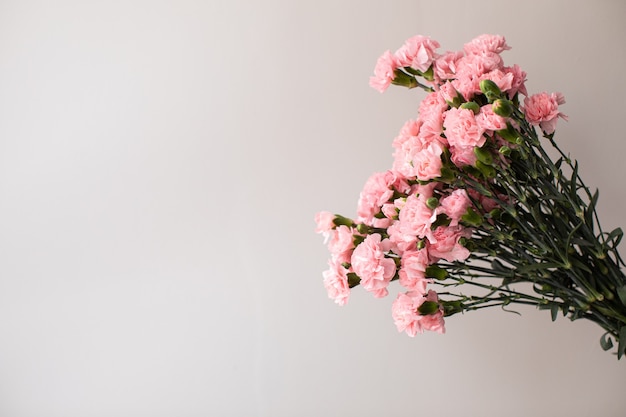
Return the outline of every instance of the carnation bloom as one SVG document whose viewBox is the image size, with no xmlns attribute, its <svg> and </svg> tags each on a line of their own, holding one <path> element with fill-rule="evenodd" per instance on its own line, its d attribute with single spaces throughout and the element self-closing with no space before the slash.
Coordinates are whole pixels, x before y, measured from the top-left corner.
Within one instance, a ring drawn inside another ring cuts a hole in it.
<svg viewBox="0 0 626 417">
<path fill-rule="evenodd" d="M 402 286 L 412 291 L 417 291 L 425 294 L 427 285 L 431 280 L 425 277 L 425 271 L 429 264 L 429 257 L 426 249 L 417 250 L 407 251 L 402 254 L 401 263 L 401 268 L 399 271 L 399 281 Z"/>
<path fill-rule="evenodd" d="M 380 234 L 371 234 L 366 237 L 364 241 L 357 246 L 354 251 L 351 258 L 351 265 L 353 270 L 361 279 L 360 284 L 364 289 L 371 292 L 377 297 L 385 297 L 388 293 L 386 288 L 396 272 L 395 260 L 385 257 L 385 252 L 391 244 L 388 240 L 382 241 Z"/>
<path fill-rule="evenodd" d="M 315 232 L 318 233 L 322 233 L 327 234 L 331 229 L 335 227 L 333 222 L 335 215 L 327 211 L 320 211 L 315 216 L 315 221 L 317 226 Z"/>
<path fill-rule="evenodd" d="M 331 254 L 332 258 L 340 262 L 349 262 L 354 244 L 354 230 L 348 226 L 340 225 L 340 226 L 331 231 L 331 236 L 328 244 L 328 248 Z"/>
<path fill-rule="evenodd" d="M 498 35 L 484 34 L 475 38 L 464 45 L 464 51 L 468 54 L 472 54 L 495 53 L 499 54 L 505 50 L 511 49 L 506 43 L 505 37 Z"/>
<path fill-rule="evenodd" d="M 394 188 L 401 192 L 407 192 L 410 188 L 404 177 L 393 171 L 386 171 L 372 174 L 366 182 L 359 198 L 357 212 L 359 221 L 369 225 L 373 224 L 375 215 L 381 211 L 381 207 L 390 200 L 394 193 Z"/>
<path fill-rule="evenodd" d="M 544 132 L 551 135 L 555 130 L 556 126 L 557 118 L 560 117 L 567 120 L 567 116 L 558 111 L 558 106 L 565 103 L 564 96 L 560 93 L 554 93 L 550 94 L 544 92 L 527 97 L 524 101 L 524 108 L 523 110 L 527 120 L 532 124 L 539 125 Z"/>
<path fill-rule="evenodd" d="M 442 258 L 449 262 L 460 261 L 467 259 L 470 254 L 469 250 L 458 243 L 461 237 L 469 238 L 471 235 L 471 230 L 460 225 L 447 227 L 443 226 L 438 227 L 432 232 L 433 239 L 429 241 L 428 248 L 428 252 L 431 262 L 436 262 Z"/>
<path fill-rule="evenodd" d="M 445 328 L 442 308 L 440 307 L 435 313 L 427 315 L 423 315 L 419 313 L 418 309 L 425 301 L 438 302 L 437 292 L 430 290 L 425 297 L 421 292 L 414 291 L 410 291 L 406 293 L 399 293 L 392 306 L 392 316 L 395 324 L 399 332 L 405 331 L 409 336 L 414 337 L 418 332 L 421 333 L 425 330 L 435 331 L 439 333 L 445 333 Z"/>
<path fill-rule="evenodd" d="M 436 50 L 440 45 L 438 42 L 433 40 L 428 37 L 417 35 L 405 41 L 404 45 L 396 51 L 395 56 L 399 67 L 410 67 L 426 73 L 436 57 Z"/>
<path fill-rule="evenodd" d="M 336 303 L 342 306 L 346 304 L 350 294 L 350 290 L 347 277 L 347 270 L 339 262 L 331 261 L 329 263 L 330 268 L 323 272 L 323 282 L 328 294 L 329 298 L 333 299 Z"/>
<path fill-rule="evenodd" d="M 444 128 L 447 139 L 450 146 L 481 146 L 485 143 L 486 139 L 483 135 L 484 131 L 478 124 L 473 111 L 469 109 L 456 108 L 452 108 L 445 113 Z"/>
<path fill-rule="evenodd" d="M 374 76 L 370 78 L 369 83 L 371 87 L 382 93 L 388 88 L 395 76 L 394 72 L 397 67 L 397 64 L 395 58 L 389 50 L 384 53 L 378 59 L 374 71 Z"/>
<path fill-rule="evenodd" d="M 471 205 L 471 201 L 467 193 L 464 189 L 456 189 L 451 193 L 440 200 L 440 204 L 435 211 L 446 214 L 451 219 L 450 226 L 456 226 L 461 218 L 466 212 Z"/>
</svg>

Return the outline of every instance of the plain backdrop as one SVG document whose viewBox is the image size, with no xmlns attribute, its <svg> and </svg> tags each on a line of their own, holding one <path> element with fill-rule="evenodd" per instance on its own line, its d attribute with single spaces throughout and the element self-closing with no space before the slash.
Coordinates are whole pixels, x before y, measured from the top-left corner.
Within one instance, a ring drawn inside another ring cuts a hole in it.
<svg viewBox="0 0 626 417">
<path fill-rule="evenodd" d="M 440 41 L 443 50 L 456 50 L 479 33 L 503 34 L 513 49 L 502 54 L 507 65 L 518 64 L 527 72 L 529 92 L 560 91 L 566 96 L 569 122 L 559 124 L 556 139 L 580 163 L 585 182 L 601 189 L 599 211 L 605 230 L 626 225 L 624 98 L 626 94 L 626 3 L 621 1 L 336 1 L 225 0 L 221 1 L 4 1 L 0 1 L 0 417 L 185 416 L 510 416 L 623 416 L 626 409 L 626 363 L 599 348 L 600 328 L 588 322 L 551 321 L 549 312 L 521 308 L 522 317 L 495 309 L 448 318 L 446 335 L 426 334 L 413 338 L 397 333 L 390 314 L 391 297 L 379 300 L 356 289 L 348 305 L 340 308 L 327 298 L 321 277 L 329 253 L 314 231 L 313 215 L 322 209 L 353 216 L 361 187 L 370 174 L 391 167 L 391 142 L 404 122 L 414 116 L 423 93 L 393 87 L 382 96 L 367 85 L 378 55 L 418 33 Z"/>
</svg>

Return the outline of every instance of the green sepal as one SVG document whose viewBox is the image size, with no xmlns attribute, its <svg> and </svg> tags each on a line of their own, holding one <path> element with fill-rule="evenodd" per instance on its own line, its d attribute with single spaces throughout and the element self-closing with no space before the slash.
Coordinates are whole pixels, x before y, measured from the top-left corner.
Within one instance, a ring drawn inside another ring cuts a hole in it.
<svg viewBox="0 0 626 417">
<path fill-rule="evenodd" d="M 478 227 L 479 226 L 483 223 L 483 218 L 470 207 L 468 207 L 466 212 L 461 218 L 462 221 L 466 224 L 470 226 Z"/>
<path fill-rule="evenodd" d="M 418 312 L 422 315 L 430 315 L 436 313 L 439 309 L 439 305 L 437 302 L 431 301 L 424 301 L 422 305 L 418 308 Z"/>
<path fill-rule="evenodd" d="M 350 227 L 354 227 L 354 222 L 353 220 L 335 213 L 335 217 L 333 220 L 334 225 L 337 227 L 343 225 Z"/>
<path fill-rule="evenodd" d="M 478 160 L 479 161 L 486 165 L 490 166 L 493 162 L 493 158 L 491 152 L 483 148 L 476 146 L 473 150 Z"/>
<path fill-rule="evenodd" d="M 360 285 L 359 284 L 361 280 L 359 276 L 355 273 L 354 272 L 350 272 L 346 274 L 347 276 L 349 288 L 352 288 L 358 285 Z"/>
<path fill-rule="evenodd" d="M 433 278 L 439 280 L 443 280 L 447 278 L 448 274 L 448 272 L 444 269 L 436 265 L 430 265 L 426 268 L 425 273 L 425 277 L 428 278 Z"/>
<path fill-rule="evenodd" d="M 494 168 L 490 165 L 486 164 L 479 160 L 477 161 L 476 162 L 476 166 L 483 176 L 488 179 L 493 178 L 496 176 L 496 172 Z"/>
<path fill-rule="evenodd" d="M 460 108 L 463 109 L 467 109 L 472 110 L 475 115 L 479 113 L 480 111 L 480 107 L 477 102 L 471 101 L 470 102 L 466 102 L 460 105 Z"/>
</svg>

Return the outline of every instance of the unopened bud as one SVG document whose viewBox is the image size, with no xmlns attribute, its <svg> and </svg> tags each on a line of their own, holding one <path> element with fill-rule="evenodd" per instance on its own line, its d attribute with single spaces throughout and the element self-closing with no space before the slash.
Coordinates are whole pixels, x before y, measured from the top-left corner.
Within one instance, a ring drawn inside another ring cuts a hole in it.
<svg viewBox="0 0 626 417">
<path fill-rule="evenodd" d="M 476 146 L 473 151 L 479 161 L 483 163 L 483 164 L 490 165 L 493 163 L 493 158 L 491 154 L 488 150 Z"/>
<path fill-rule="evenodd" d="M 465 109 L 469 109 L 473 111 L 475 113 L 473 114 L 478 114 L 480 110 L 480 107 L 476 102 L 472 101 L 470 102 L 466 102 L 460 105 L 460 108 Z"/>
<path fill-rule="evenodd" d="M 503 117 L 507 117 L 512 114 L 514 109 L 513 104 L 511 101 L 503 99 L 498 99 L 493 102 L 492 107 L 493 112 L 498 115 Z"/>
<path fill-rule="evenodd" d="M 499 149 L 499 153 L 505 156 L 510 156 L 512 151 L 508 146 L 503 146 Z"/>
<path fill-rule="evenodd" d="M 502 93 L 496 83 L 490 80 L 486 79 L 480 82 L 479 87 L 481 91 L 487 98 L 490 103 L 497 99 L 501 97 Z"/>
<path fill-rule="evenodd" d="M 426 200 L 426 205 L 429 209 L 434 210 L 439 204 L 439 200 L 435 197 L 431 197 Z"/>
</svg>

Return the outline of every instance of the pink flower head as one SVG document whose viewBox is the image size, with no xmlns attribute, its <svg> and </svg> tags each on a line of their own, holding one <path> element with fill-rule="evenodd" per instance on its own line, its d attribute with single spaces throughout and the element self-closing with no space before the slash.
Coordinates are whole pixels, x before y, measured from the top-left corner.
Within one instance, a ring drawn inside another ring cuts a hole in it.
<svg viewBox="0 0 626 417">
<path fill-rule="evenodd" d="M 382 206 L 392 198 L 395 189 L 401 192 L 408 192 L 410 187 L 403 176 L 396 172 L 392 171 L 373 173 L 366 182 L 359 198 L 357 212 L 359 221 L 371 226 L 375 215 L 380 212 Z"/>
<path fill-rule="evenodd" d="M 527 74 L 516 64 L 511 67 L 504 67 L 503 70 L 504 72 L 512 74 L 511 88 L 508 92 L 509 98 L 513 98 L 516 93 L 522 93 L 523 95 L 527 95 L 527 91 L 525 86 L 526 76 Z"/>
<path fill-rule="evenodd" d="M 511 49 L 506 43 L 505 37 L 497 35 L 484 34 L 475 38 L 468 43 L 464 45 L 464 51 L 468 54 L 474 54 L 495 53 L 499 54 L 505 50 Z"/>
<path fill-rule="evenodd" d="M 557 118 L 560 117 L 567 120 L 567 116 L 558 111 L 558 106 L 565 103 L 564 96 L 560 93 L 554 93 L 550 94 L 544 92 L 527 97 L 524 101 L 524 108 L 523 110 L 527 120 L 532 124 L 539 125 L 544 132 L 551 135 L 555 130 L 556 126 Z"/>
<path fill-rule="evenodd" d="M 493 107 L 490 103 L 481 107 L 478 115 L 476 115 L 476 121 L 479 127 L 484 130 L 492 133 L 495 131 L 502 130 L 507 128 L 506 119 L 503 117 L 498 115 L 493 112 Z"/>
<path fill-rule="evenodd" d="M 422 334 L 424 330 L 434 331 L 440 333 L 445 333 L 445 325 L 443 315 L 443 309 L 440 307 L 435 313 L 428 315 L 421 315 L 418 310 L 421 305 L 426 301 L 438 302 L 437 292 L 430 290 L 426 296 L 421 293 L 414 291 L 410 291 L 406 293 L 400 293 L 392 306 L 392 316 L 399 332 L 405 331 L 409 336 L 414 337 L 418 332 Z"/>
<path fill-rule="evenodd" d="M 346 304 L 350 295 L 350 291 L 347 276 L 347 270 L 339 262 L 331 261 L 329 263 L 330 268 L 323 272 L 323 282 L 328 294 L 329 298 L 333 299 L 336 303 L 342 306 Z"/>
<path fill-rule="evenodd" d="M 436 219 L 436 213 L 426 205 L 427 196 L 420 194 L 419 196 L 411 195 L 408 196 L 405 204 L 400 211 L 399 216 L 399 231 L 405 236 L 410 239 L 417 237 L 422 238 L 429 236 L 431 232 L 431 226 Z"/>
<path fill-rule="evenodd" d="M 335 215 L 327 211 L 320 211 L 315 216 L 315 221 L 317 225 L 315 232 L 318 233 L 322 233 L 326 234 L 336 226 L 333 222 Z"/>
<path fill-rule="evenodd" d="M 363 242 L 357 246 L 352 255 L 351 261 L 351 265 L 354 271 L 361 279 L 360 284 L 365 290 L 373 293 L 375 297 L 385 297 L 388 293 L 386 287 L 394 276 L 396 271 L 395 260 L 385 257 L 385 253 L 389 248 L 392 243 L 387 240 L 381 240 L 381 235 L 376 233 L 367 236 Z"/>
<path fill-rule="evenodd" d="M 427 285 L 431 280 L 425 277 L 425 271 L 429 264 L 429 257 L 426 249 L 403 252 L 401 260 L 401 268 L 399 271 L 399 280 L 400 284 L 409 290 L 425 294 Z"/>
<path fill-rule="evenodd" d="M 471 205 L 471 201 L 467 193 L 464 189 L 456 189 L 451 193 L 440 200 L 440 204 L 435 211 L 441 212 L 447 215 L 451 219 L 450 226 L 456 226 L 461 218 L 467 211 L 467 210 Z"/>
<path fill-rule="evenodd" d="M 431 262 L 436 262 L 440 259 L 444 259 L 449 262 L 460 261 L 467 259 L 470 254 L 469 250 L 458 243 L 461 237 L 469 238 L 471 235 L 471 230 L 460 225 L 447 227 L 443 226 L 437 227 L 433 233 L 428 245 L 428 252 Z"/>
<path fill-rule="evenodd" d="M 440 46 L 438 42 L 427 37 L 419 35 L 417 35 L 406 40 L 403 46 L 396 51 L 395 56 L 399 67 L 410 67 L 426 73 L 436 57 L 436 49 Z"/>
<path fill-rule="evenodd" d="M 435 60 L 434 65 L 434 75 L 439 81 L 453 79 L 457 71 L 457 66 L 460 59 L 464 56 L 463 52 L 451 52 L 449 51 L 444 54 L 440 56 Z"/>
<path fill-rule="evenodd" d="M 328 243 L 328 248 L 333 259 L 339 262 L 349 262 L 351 257 L 352 251 L 354 248 L 354 236 L 355 230 L 345 225 L 340 225 L 330 232 L 330 239 Z"/>
<path fill-rule="evenodd" d="M 369 83 L 371 87 L 382 93 L 388 88 L 395 76 L 394 71 L 398 66 L 394 57 L 390 51 L 385 51 L 378 59 L 374 71 L 374 76 L 370 77 Z"/>
<path fill-rule="evenodd" d="M 486 131 L 479 126 L 472 110 L 459 108 L 452 108 L 446 112 L 443 125 L 445 129 L 445 135 L 451 147 L 472 147 L 477 146 L 482 147 L 487 139 L 482 134 Z"/>
</svg>

